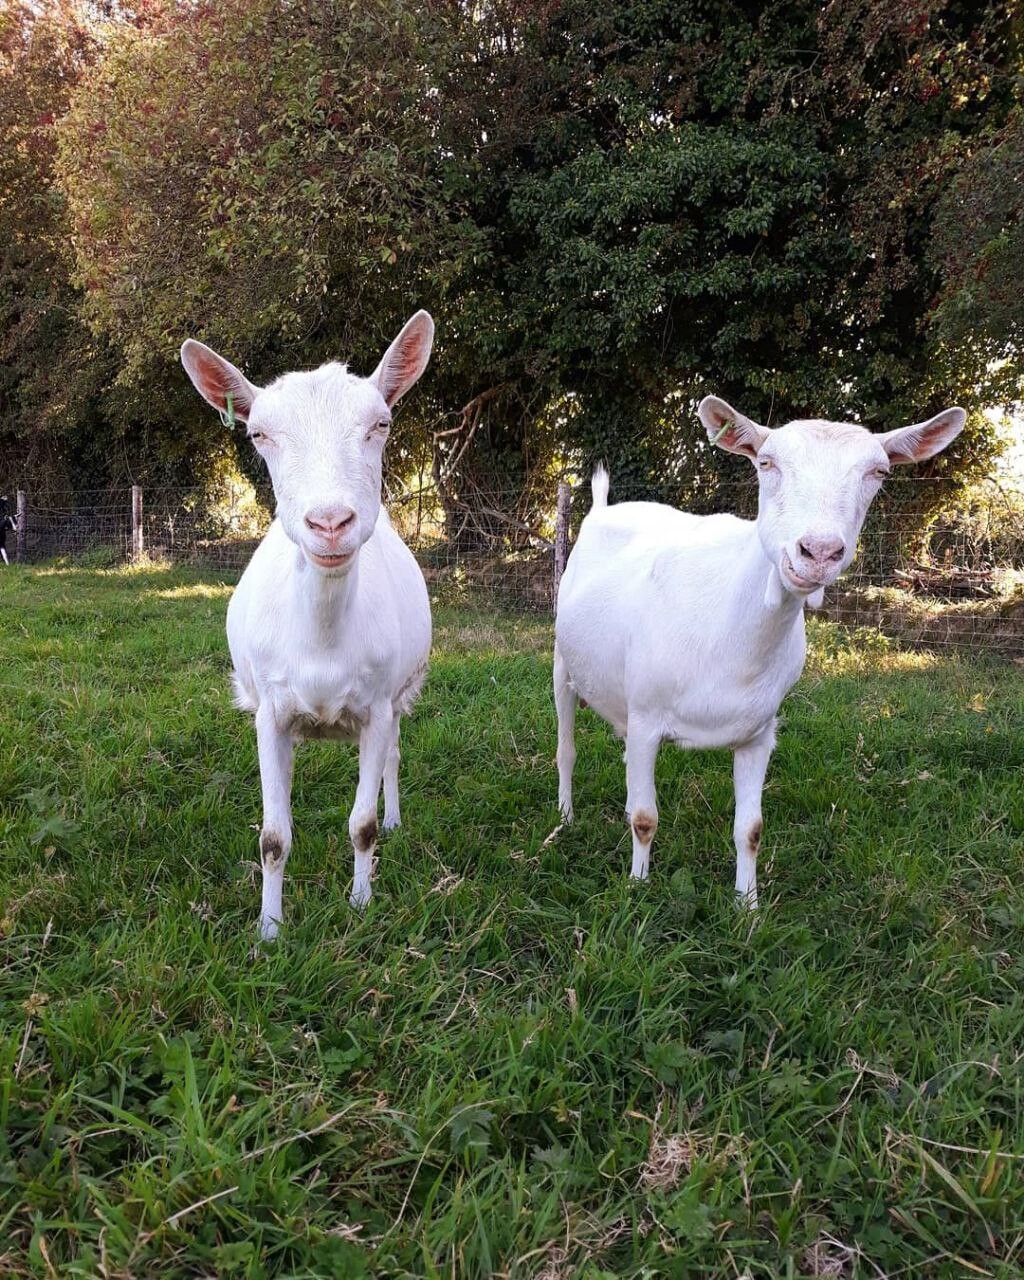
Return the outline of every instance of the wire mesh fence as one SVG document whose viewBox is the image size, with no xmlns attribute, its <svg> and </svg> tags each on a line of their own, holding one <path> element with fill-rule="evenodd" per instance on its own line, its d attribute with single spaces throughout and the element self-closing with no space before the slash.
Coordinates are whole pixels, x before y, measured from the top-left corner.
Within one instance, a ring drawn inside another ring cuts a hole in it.
<svg viewBox="0 0 1024 1280">
<path fill-rule="evenodd" d="M 1024 492 L 992 480 L 961 488 L 940 480 L 901 477 L 890 482 L 869 512 L 854 564 L 827 592 L 821 616 L 851 627 L 872 627 L 909 645 L 979 651 L 1024 660 Z M 390 488 L 384 497 L 393 523 L 418 557 L 435 602 L 481 605 L 511 611 L 552 611 L 558 572 L 590 502 L 589 484 L 569 479 L 482 493 L 439 489 L 431 482 Z M 122 490 L 20 497 L 16 552 L 25 561 L 59 560 L 105 568 L 145 557 L 233 573 L 244 568 L 272 519 L 250 487 L 225 485 L 215 496 L 201 489 Z M 694 493 L 679 485 L 633 490 L 613 487 L 612 500 L 659 499 L 702 515 L 722 510 L 750 518 L 757 513 L 757 481 L 723 481 Z"/>
</svg>

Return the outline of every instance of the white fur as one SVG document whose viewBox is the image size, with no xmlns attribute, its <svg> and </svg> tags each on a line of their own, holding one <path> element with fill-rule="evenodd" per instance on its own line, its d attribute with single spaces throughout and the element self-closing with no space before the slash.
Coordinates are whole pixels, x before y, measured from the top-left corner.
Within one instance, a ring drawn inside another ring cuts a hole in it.
<svg viewBox="0 0 1024 1280">
<path fill-rule="evenodd" d="M 431 640 L 430 606 L 422 571 L 381 508 L 381 460 L 393 403 L 418 379 L 429 357 L 434 322 L 421 311 L 408 322 L 370 378 L 359 378 L 335 363 L 311 372 L 287 374 L 263 390 L 252 385 L 232 365 L 198 342 L 185 342 L 181 359 L 201 394 L 223 412 L 230 391 L 233 409 L 269 466 L 277 502 L 277 517 L 244 573 L 228 607 L 227 628 L 238 706 L 254 713 L 263 797 L 261 936 L 274 938 L 282 915 L 283 876 L 292 841 L 290 796 L 294 742 L 304 737 L 342 737 L 359 739 L 359 780 L 348 826 L 356 858 L 351 903 L 362 907 L 371 897 L 371 875 L 377 839 L 377 800 L 384 781 L 384 830 L 399 825 L 398 769 L 400 717 L 411 709 L 425 676 Z"/>
<path fill-rule="evenodd" d="M 877 436 L 851 424 L 801 420 L 773 430 L 757 425 L 717 398 L 707 397 L 698 410 L 710 438 L 722 448 L 748 456 L 759 469 L 759 515 L 755 522 L 724 514 L 696 517 L 656 503 L 629 502 L 607 507 L 608 476 L 600 467 L 592 481 L 594 506 L 583 522 L 560 585 L 556 621 L 554 686 L 558 723 L 559 804 L 567 822 L 573 817 L 574 718 L 578 699 L 582 698 L 626 740 L 627 808 L 633 843 L 632 875 L 645 878 L 658 818 L 654 782 L 655 755 L 665 739 L 687 748 L 725 748 L 734 751 L 736 889 L 747 906 L 757 905 L 756 861 L 761 833 L 761 794 L 781 702 L 801 673 L 805 658 L 804 603 L 820 607 L 823 591 L 852 560 L 865 514 L 891 462 L 914 462 L 939 452 L 961 431 L 965 415 L 961 409 L 947 410 L 927 422 Z"/>
</svg>

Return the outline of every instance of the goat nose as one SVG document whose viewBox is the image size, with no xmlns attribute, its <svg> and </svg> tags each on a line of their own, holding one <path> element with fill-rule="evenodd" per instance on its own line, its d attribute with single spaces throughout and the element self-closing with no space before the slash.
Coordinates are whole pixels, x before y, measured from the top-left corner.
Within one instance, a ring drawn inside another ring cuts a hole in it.
<svg viewBox="0 0 1024 1280">
<path fill-rule="evenodd" d="M 798 553 L 807 560 L 820 564 L 824 564 L 841 560 L 845 552 L 845 544 L 841 539 L 833 537 L 806 535 L 797 542 Z"/>
<path fill-rule="evenodd" d="M 328 538 L 336 538 L 346 530 L 353 520 L 355 515 L 354 511 L 348 507 L 325 507 L 312 510 L 305 516 L 305 523 L 312 531 Z"/>
</svg>

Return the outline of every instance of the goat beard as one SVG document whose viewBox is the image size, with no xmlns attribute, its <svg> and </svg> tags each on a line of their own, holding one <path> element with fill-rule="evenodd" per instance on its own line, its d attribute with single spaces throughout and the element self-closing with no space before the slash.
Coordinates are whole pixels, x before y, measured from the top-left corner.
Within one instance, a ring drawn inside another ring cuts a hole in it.
<svg viewBox="0 0 1024 1280">
<path fill-rule="evenodd" d="M 778 570 L 773 564 L 769 569 L 764 596 L 764 606 L 770 610 L 775 610 L 781 607 L 786 593 Z M 822 609 L 824 601 L 824 585 L 805 596 L 805 602 L 807 607 L 814 610 Z"/>
</svg>

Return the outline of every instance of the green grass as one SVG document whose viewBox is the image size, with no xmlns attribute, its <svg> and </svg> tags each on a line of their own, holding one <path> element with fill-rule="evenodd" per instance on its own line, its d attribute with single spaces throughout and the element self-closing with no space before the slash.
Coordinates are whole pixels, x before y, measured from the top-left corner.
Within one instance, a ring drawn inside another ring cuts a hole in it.
<svg viewBox="0 0 1024 1280">
<path fill-rule="evenodd" d="M 311 743 L 298 753 L 284 931 L 277 946 L 256 948 L 259 794 L 253 729 L 229 704 L 223 618 L 230 587 L 171 571 L 11 570 L 0 575 L 0 1056 L 0 1274 L 7 1276 L 513 1276 L 1019 1276 L 1024 1265 L 1024 670 L 903 653 L 879 640 L 818 628 L 808 673 L 788 701 L 766 792 L 761 913 L 750 919 L 733 909 L 730 757 L 665 750 L 658 765 L 661 815 L 650 882 L 630 884 L 621 747 L 590 713 L 580 714 L 575 827 L 557 833 L 548 623 L 439 611 L 431 679 L 403 740 L 403 828 L 384 841 L 373 903 L 363 917 L 349 910 L 346 822 L 357 767 L 351 747 Z"/>
</svg>

